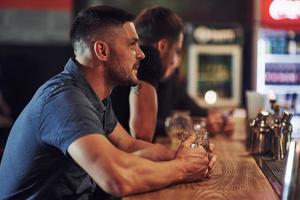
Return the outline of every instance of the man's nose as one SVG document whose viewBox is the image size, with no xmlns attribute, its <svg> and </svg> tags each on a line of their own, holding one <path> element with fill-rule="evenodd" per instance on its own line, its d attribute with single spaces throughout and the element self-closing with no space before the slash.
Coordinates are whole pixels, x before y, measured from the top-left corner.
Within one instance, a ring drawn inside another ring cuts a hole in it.
<svg viewBox="0 0 300 200">
<path fill-rule="evenodd" d="M 175 69 L 179 67 L 179 57 L 178 56 L 174 56 L 172 60 L 172 63 L 171 64 L 174 69 L 175 67 Z"/>
<path fill-rule="evenodd" d="M 138 48 L 137 57 L 139 60 L 143 60 L 145 58 L 145 54 L 143 52 L 140 48 Z"/>
</svg>

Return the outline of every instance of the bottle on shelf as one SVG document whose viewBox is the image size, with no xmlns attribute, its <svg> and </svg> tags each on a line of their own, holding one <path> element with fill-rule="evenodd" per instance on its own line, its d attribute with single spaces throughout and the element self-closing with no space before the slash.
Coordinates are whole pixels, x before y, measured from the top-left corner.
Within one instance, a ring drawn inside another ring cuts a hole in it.
<svg viewBox="0 0 300 200">
<path fill-rule="evenodd" d="M 295 55 L 297 52 L 297 44 L 295 40 L 295 37 L 296 35 L 294 31 L 289 31 L 288 34 L 288 54 L 290 54 Z"/>
</svg>

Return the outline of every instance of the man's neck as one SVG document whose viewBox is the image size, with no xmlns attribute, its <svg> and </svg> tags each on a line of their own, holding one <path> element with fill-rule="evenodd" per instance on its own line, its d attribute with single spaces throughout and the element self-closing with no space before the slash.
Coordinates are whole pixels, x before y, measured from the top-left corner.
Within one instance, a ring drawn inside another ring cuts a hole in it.
<svg viewBox="0 0 300 200">
<path fill-rule="evenodd" d="M 80 64 L 83 71 L 86 79 L 99 99 L 102 100 L 110 96 L 113 87 L 105 78 L 104 67 L 100 64 L 96 64 L 90 60 L 80 58 L 76 58 L 77 62 Z"/>
<path fill-rule="evenodd" d="M 104 77 L 103 73 L 99 73 L 97 70 L 93 70 L 87 69 L 89 70 L 85 70 L 85 76 L 88 82 L 100 100 L 102 100 L 110 96 L 111 92 L 113 88 L 110 84 L 108 84 Z"/>
</svg>

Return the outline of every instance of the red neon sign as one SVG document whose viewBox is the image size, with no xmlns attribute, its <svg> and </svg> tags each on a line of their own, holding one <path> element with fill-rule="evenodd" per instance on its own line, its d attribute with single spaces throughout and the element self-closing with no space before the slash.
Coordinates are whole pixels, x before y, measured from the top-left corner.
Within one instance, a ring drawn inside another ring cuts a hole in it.
<svg viewBox="0 0 300 200">
<path fill-rule="evenodd" d="M 261 25 L 267 27 L 281 29 L 295 30 L 300 31 L 300 0 L 260 0 Z"/>
</svg>

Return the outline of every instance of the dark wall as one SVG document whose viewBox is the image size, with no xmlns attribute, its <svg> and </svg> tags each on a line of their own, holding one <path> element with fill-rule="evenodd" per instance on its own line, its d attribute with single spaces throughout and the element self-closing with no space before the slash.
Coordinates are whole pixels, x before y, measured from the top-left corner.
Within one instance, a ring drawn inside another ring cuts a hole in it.
<svg viewBox="0 0 300 200">
<path fill-rule="evenodd" d="M 72 54 L 71 47 L 67 45 L 57 46 L 48 45 L 44 46 L 40 45 L 0 45 L 0 88 L 6 101 L 12 110 L 12 117 L 15 119 L 24 107 L 29 101 L 38 87 L 49 78 L 63 69 L 65 63 Z"/>
</svg>

